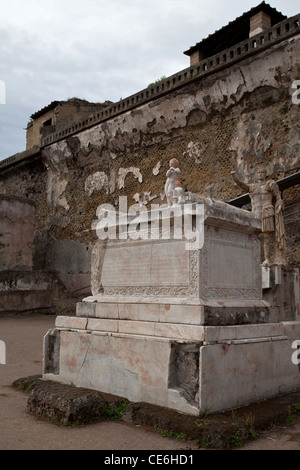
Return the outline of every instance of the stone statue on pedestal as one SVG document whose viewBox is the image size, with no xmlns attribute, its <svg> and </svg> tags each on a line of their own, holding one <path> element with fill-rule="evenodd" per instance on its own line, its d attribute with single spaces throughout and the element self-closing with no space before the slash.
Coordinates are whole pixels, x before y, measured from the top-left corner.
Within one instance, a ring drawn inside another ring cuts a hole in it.
<svg viewBox="0 0 300 470">
<path fill-rule="evenodd" d="M 170 160 L 169 165 L 170 167 L 166 174 L 167 178 L 167 180 L 165 184 L 165 194 L 167 199 L 167 203 L 170 208 L 173 204 L 174 200 L 173 199 L 174 195 L 174 191 L 176 187 L 176 182 L 178 179 L 179 173 L 180 175 L 179 163 L 177 159 L 174 158 Z"/>
<path fill-rule="evenodd" d="M 231 173 L 236 184 L 249 193 L 252 207 L 252 213 L 258 218 L 262 220 L 263 245 L 264 257 L 263 266 L 268 266 L 272 264 L 283 265 L 286 263 L 286 238 L 283 214 L 283 202 L 278 185 L 274 180 L 266 178 L 266 171 L 264 167 L 260 166 L 257 172 L 257 183 L 247 184 L 239 180 L 234 171 Z M 271 253 L 272 241 L 274 245 L 274 252 L 273 259 L 271 262 Z"/>
</svg>

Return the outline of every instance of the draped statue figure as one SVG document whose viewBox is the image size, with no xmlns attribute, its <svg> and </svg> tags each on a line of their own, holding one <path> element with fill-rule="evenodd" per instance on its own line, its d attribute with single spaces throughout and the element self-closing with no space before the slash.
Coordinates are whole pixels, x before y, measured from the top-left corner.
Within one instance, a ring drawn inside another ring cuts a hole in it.
<svg viewBox="0 0 300 470">
<path fill-rule="evenodd" d="M 237 185 L 247 192 L 248 192 L 251 200 L 252 210 L 254 215 L 262 220 L 263 245 L 264 257 L 263 265 L 268 266 L 272 264 L 283 265 L 286 263 L 286 238 L 283 214 L 283 202 L 279 188 L 276 182 L 272 179 L 266 179 L 266 171 L 264 167 L 260 166 L 257 172 L 257 182 L 248 184 L 239 180 L 234 171 L 232 173 L 233 178 Z M 271 259 L 271 251 L 273 243 L 273 259 Z"/>
</svg>

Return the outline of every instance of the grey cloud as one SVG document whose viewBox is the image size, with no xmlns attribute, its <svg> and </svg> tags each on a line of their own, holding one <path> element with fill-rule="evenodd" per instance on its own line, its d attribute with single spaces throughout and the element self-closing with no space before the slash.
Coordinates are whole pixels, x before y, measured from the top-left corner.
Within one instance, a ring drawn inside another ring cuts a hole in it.
<svg viewBox="0 0 300 470">
<path fill-rule="evenodd" d="M 163 75 L 170 75 L 189 66 L 189 60 L 182 52 L 255 5 L 252 0 L 247 0 L 242 4 L 237 0 L 229 0 L 225 3 L 220 0 L 205 1 L 201 0 L 151 0 L 89 0 L 83 1 L 33 0 L 10 0 L 3 9 L 0 30 L 0 79 L 5 81 L 7 89 L 7 105 L 0 105 L 0 159 L 25 149 L 25 128 L 31 114 L 47 105 L 54 100 L 64 100 L 74 96 L 96 102 L 108 100 L 117 101 L 139 91 Z M 273 0 L 271 5 L 289 16 L 298 13 L 298 0 L 290 0 L 288 5 L 282 0 Z"/>
</svg>

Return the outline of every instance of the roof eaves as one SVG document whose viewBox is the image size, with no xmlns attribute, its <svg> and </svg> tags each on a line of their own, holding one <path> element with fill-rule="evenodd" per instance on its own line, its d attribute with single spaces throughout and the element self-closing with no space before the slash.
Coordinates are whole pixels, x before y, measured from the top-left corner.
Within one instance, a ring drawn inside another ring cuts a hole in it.
<svg viewBox="0 0 300 470">
<path fill-rule="evenodd" d="M 250 16 L 255 13 L 255 11 L 260 9 L 262 8 L 265 10 L 271 11 L 275 14 L 282 17 L 279 21 L 283 20 L 287 18 L 287 16 L 278 11 L 274 8 L 272 7 L 264 1 L 263 0 L 260 4 L 255 7 L 251 8 L 249 11 L 245 12 L 234 20 L 231 21 L 226 25 L 217 30 L 201 40 L 201 41 L 192 46 L 187 50 L 183 52 L 186 55 L 190 56 L 193 52 L 199 48 L 199 46 L 212 38 L 217 34 L 221 33 L 223 31 L 232 26 L 237 22 L 240 21 L 248 16 Z"/>
<path fill-rule="evenodd" d="M 29 117 L 32 119 L 36 119 L 39 117 L 52 109 L 54 109 L 57 105 L 61 103 L 61 101 L 52 101 L 51 103 L 38 111 L 34 113 Z"/>
</svg>

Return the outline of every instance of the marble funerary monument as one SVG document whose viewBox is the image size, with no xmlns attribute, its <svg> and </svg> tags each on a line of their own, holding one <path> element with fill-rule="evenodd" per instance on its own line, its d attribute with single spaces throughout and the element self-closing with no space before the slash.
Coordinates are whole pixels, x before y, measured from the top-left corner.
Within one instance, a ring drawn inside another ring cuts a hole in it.
<svg viewBox="0 0 300 470">
<path fill-rule="evenodd" d="M 58 314 L 55 328 L 45 336 L 43 377 L 123 396 L 132 401 L 143 401 L 192 414 L 228 409 L 300 388 L 300 372 L 297 346 L 300 341 L 299 316 L 300 216 L 300 13 L 288 18 L 263 1 L 183 53 L 189 57 L 189 66 L 114 103 L 110 101 L 91 103 L 75 98 L 65 101 L 55 101 L 31 115 L 27 128 L 27 150 L 0 161 L 0 313 L 37 313 Z M 144 211 L 129 214 L 119 202 L 124 197 Z M 111 236 L 101 238 L 101 229 L 109 219 Z M 111 205 L 107 213 L 97 211 L 97 206 Z M 192 226 L 197 242 L 187 238 Z M 153 204 L 166 206 L 152 209 Z"/>
<path fill-rule="evenodd" d="M 92 295 L 77 304 L 76 317 L 57 316 L 55 329 L 48 332 L 44 342 L 44 378 L 85 387 L 122 396 L 133 402 L 145 402 L 166 407 L 194 415 L 204 412 L 220 411 L 292 390 L 300 386 L 300 376 L 297 366 L 292 361 L 292 341 L 300 338 L 300 323 L 294 307 L 289 315 L 276 305 L 276 293 L 283 281 L 281 264 L 261 263 L 261 244 L 259 239 L 263 224 L 255 211 L 250 212 L 210 198 L 182 192 L 179 177 L 178 161 L 171 160 L 165 189 L 168 205 L 160 209 L 160 223 L 168 218 L 171 228 L 169 238 L 164 237 L 163 229 L 153 240 L 150 222 L 145 222 L 139 238 L 130 236 L 131 219 L 119 214 L 115 221 L 118 236 L 114 239 L 99 239 L 94 246 L 92 258 Z M 198 233 L 198 244 L 193 244 L 182 237 L 175 237 L 175 219 L 182 210 L 187 208 L 194 234 Z M 293 270 L 286 281 L 296 306 L 299 289 L 298 270 Z M 264 288 L 272 285 L 272 295 L 267 302 L 263 295 Z M 260 207 L 264 211 L 264 196 Z M 177 181 L 172 181 L 173 172 Z"/>
</svg>

